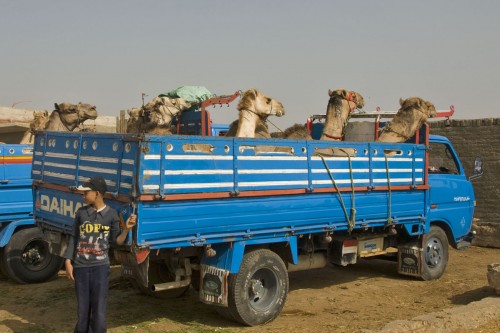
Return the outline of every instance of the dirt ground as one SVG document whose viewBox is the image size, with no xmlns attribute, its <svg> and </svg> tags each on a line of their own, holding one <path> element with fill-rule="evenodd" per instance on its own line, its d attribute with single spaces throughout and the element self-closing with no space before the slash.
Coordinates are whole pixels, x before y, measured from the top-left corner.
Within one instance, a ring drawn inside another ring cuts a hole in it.
<svg viewBox="0 0 500 333">
<path fill-rule="evenodd" d="M 290 273 L 290 290 L 284 310 L 275 321 L 261 327 L 246 327 L 220 318 L 212 308 L 198 301 L 196 292 L 191 290 L 183 297 L 171 300 L 162 300 L 142 295 L 121 279 L 118 265 L 112 268 L 110 292 L 108 307 L 108 332 L 227 332 L 316 332 L 462 332 L 487 333 L 500 332 L 500 297 L 488 285 L 486 274 L 486 265 L 500 260 L 500 249 L 474 247 L 465 251 L 450 250 L 450 260 L 444 276 L 436 281 L 425 282 L 398 275 L 396 263 L 379 260 L 365 260 L 355 265 L 344 267 L 329 266 L 323 269 Z M 75 323 L 76 303 L 73 286 L 61 271 L 56 280 L 36 285 L 18 285 L 1 278 L 0 283 L 0 332 L 71 332 Z M 444 326 L 418 330 L 413 319 L 420 316 L 427 326 L 434 321 L 445 322 Z M 467 327 L 452 323 L 458 319 L 471 324 Z"/>
</svg>

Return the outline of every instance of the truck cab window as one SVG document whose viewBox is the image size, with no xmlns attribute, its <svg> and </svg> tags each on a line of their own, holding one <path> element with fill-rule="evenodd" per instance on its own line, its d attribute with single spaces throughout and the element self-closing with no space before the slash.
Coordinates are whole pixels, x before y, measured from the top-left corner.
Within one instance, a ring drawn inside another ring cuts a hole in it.
<svg viewBox="0 0 500 333">
<path fill-rule="evenodd" d="M 459 170 L 452 153 L 449 148 L 446 144 L 438 143 L 430 143 L 429 152 L 429 172 L 434 174 L 438 173 L 443 174 L 459 174 Z"/>
</svg>

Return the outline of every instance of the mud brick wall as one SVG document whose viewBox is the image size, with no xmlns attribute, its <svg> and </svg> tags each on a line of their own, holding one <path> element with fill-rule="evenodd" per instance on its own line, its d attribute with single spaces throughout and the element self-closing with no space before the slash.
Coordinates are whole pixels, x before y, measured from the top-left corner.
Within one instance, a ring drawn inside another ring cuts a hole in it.
<svg viewBox="0 0 500 333">
<path fill-rule="evenodd" d="M 485 222 L 491 222 L 500 225 L 500 118 L 486 118 L 488 119 L 466 120 L 456 120 L 431 122 L 431 134 L 443 135 L 449 138 L 456 150 L 468 176 L 473 174 L 474 159 L 479 155 L 483 160 L 484 173 L 482 177 L 473 181 L 477 204 L 475 212 L 475 217 Z"/>
</svg>

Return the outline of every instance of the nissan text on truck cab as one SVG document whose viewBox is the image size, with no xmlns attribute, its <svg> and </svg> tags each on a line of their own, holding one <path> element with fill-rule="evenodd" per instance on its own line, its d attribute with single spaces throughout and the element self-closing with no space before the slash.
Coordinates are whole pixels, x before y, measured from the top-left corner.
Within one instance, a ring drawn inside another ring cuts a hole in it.
<svg viewBox="0 0 500 333">
<path fill-rule="evenodd" d="M 471 227 L 475 201 L 473 188 L 450 141 L 444 137 L 429 135 L 429 126 L 425 126 L 406 143 L 385 143 L 369 141 L 330 142 L 314 140 L 253 139 L 172 135 L 168 136 L 146 135 L 44 132 L 36 135 L 32 173 L 36 223 L 41 226 L 52 253 L 61 255 L 67 246 L 75 212 L 82 204 L 82 198 L 74 189 L 97 173 L 105 178 L 108 186 L 106 203 L 116 209 L 125 221 L 132 212 L 138 215 L 137 225 L 129 234 L 125 245 L 115 250 L 115 257 L 122 263 L 122 272 L 147 294 L 168 297 L 180 296 L 192 285 L 198 292 L 201 301 L 214 307 L 224 317 L 249 325 L 258 325 L 271 321 L 279 315 L 286 301 L 289 285 L 288 272 L 325 267 L 329 263 L 345 266 L 354 264 L 361 258 L 393 256 L 397 259 L 397 272 L 426 280 L 438 279 L 444 272 L 448 261 L 449 246 L 466 249 L 472 238 Z"/>
</svg>

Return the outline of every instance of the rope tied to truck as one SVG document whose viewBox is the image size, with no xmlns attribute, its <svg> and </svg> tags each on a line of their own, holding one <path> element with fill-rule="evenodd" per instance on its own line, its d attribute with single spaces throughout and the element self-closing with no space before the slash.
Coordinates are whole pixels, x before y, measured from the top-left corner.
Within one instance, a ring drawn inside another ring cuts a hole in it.
<svg viewBox="0 0 500 333">
<path fill-rule="evenodd" d="M 388 217 L 386 223 L 386 225 L 389 225 L 393 223 L 392 213 L 391 209 L 392 203 L 392 193 L 391 188 L 390 175 L 388 159 L 387 154 L 385 154 L 384 157 L 385 157 L 386 171 L 387 176 L 388 192 Z"/>
<path fill-rule="evenodd" d="M 339 198 L 339 200 L 347 222 L 348 222 L 348 232 L 351 233 L 354 229 L 356 217 L 355 200 L 355 193 L 354 188 L 353 175 L 352 164 L 350 156 L 345 150 L 341 149 L 340 150 L 345 153 L 348 158 L 349 164 L 351 184 L 352 196 L 352 204 L 350 212 L 351 212 L 350 217 L 348 213 L 344 202 L 338 186 L 325 159 L 323 155 L 318 153 L 314 154 L 321 158 L 324 164 L 328 174 L 337 193 Z"/>
</svg>

